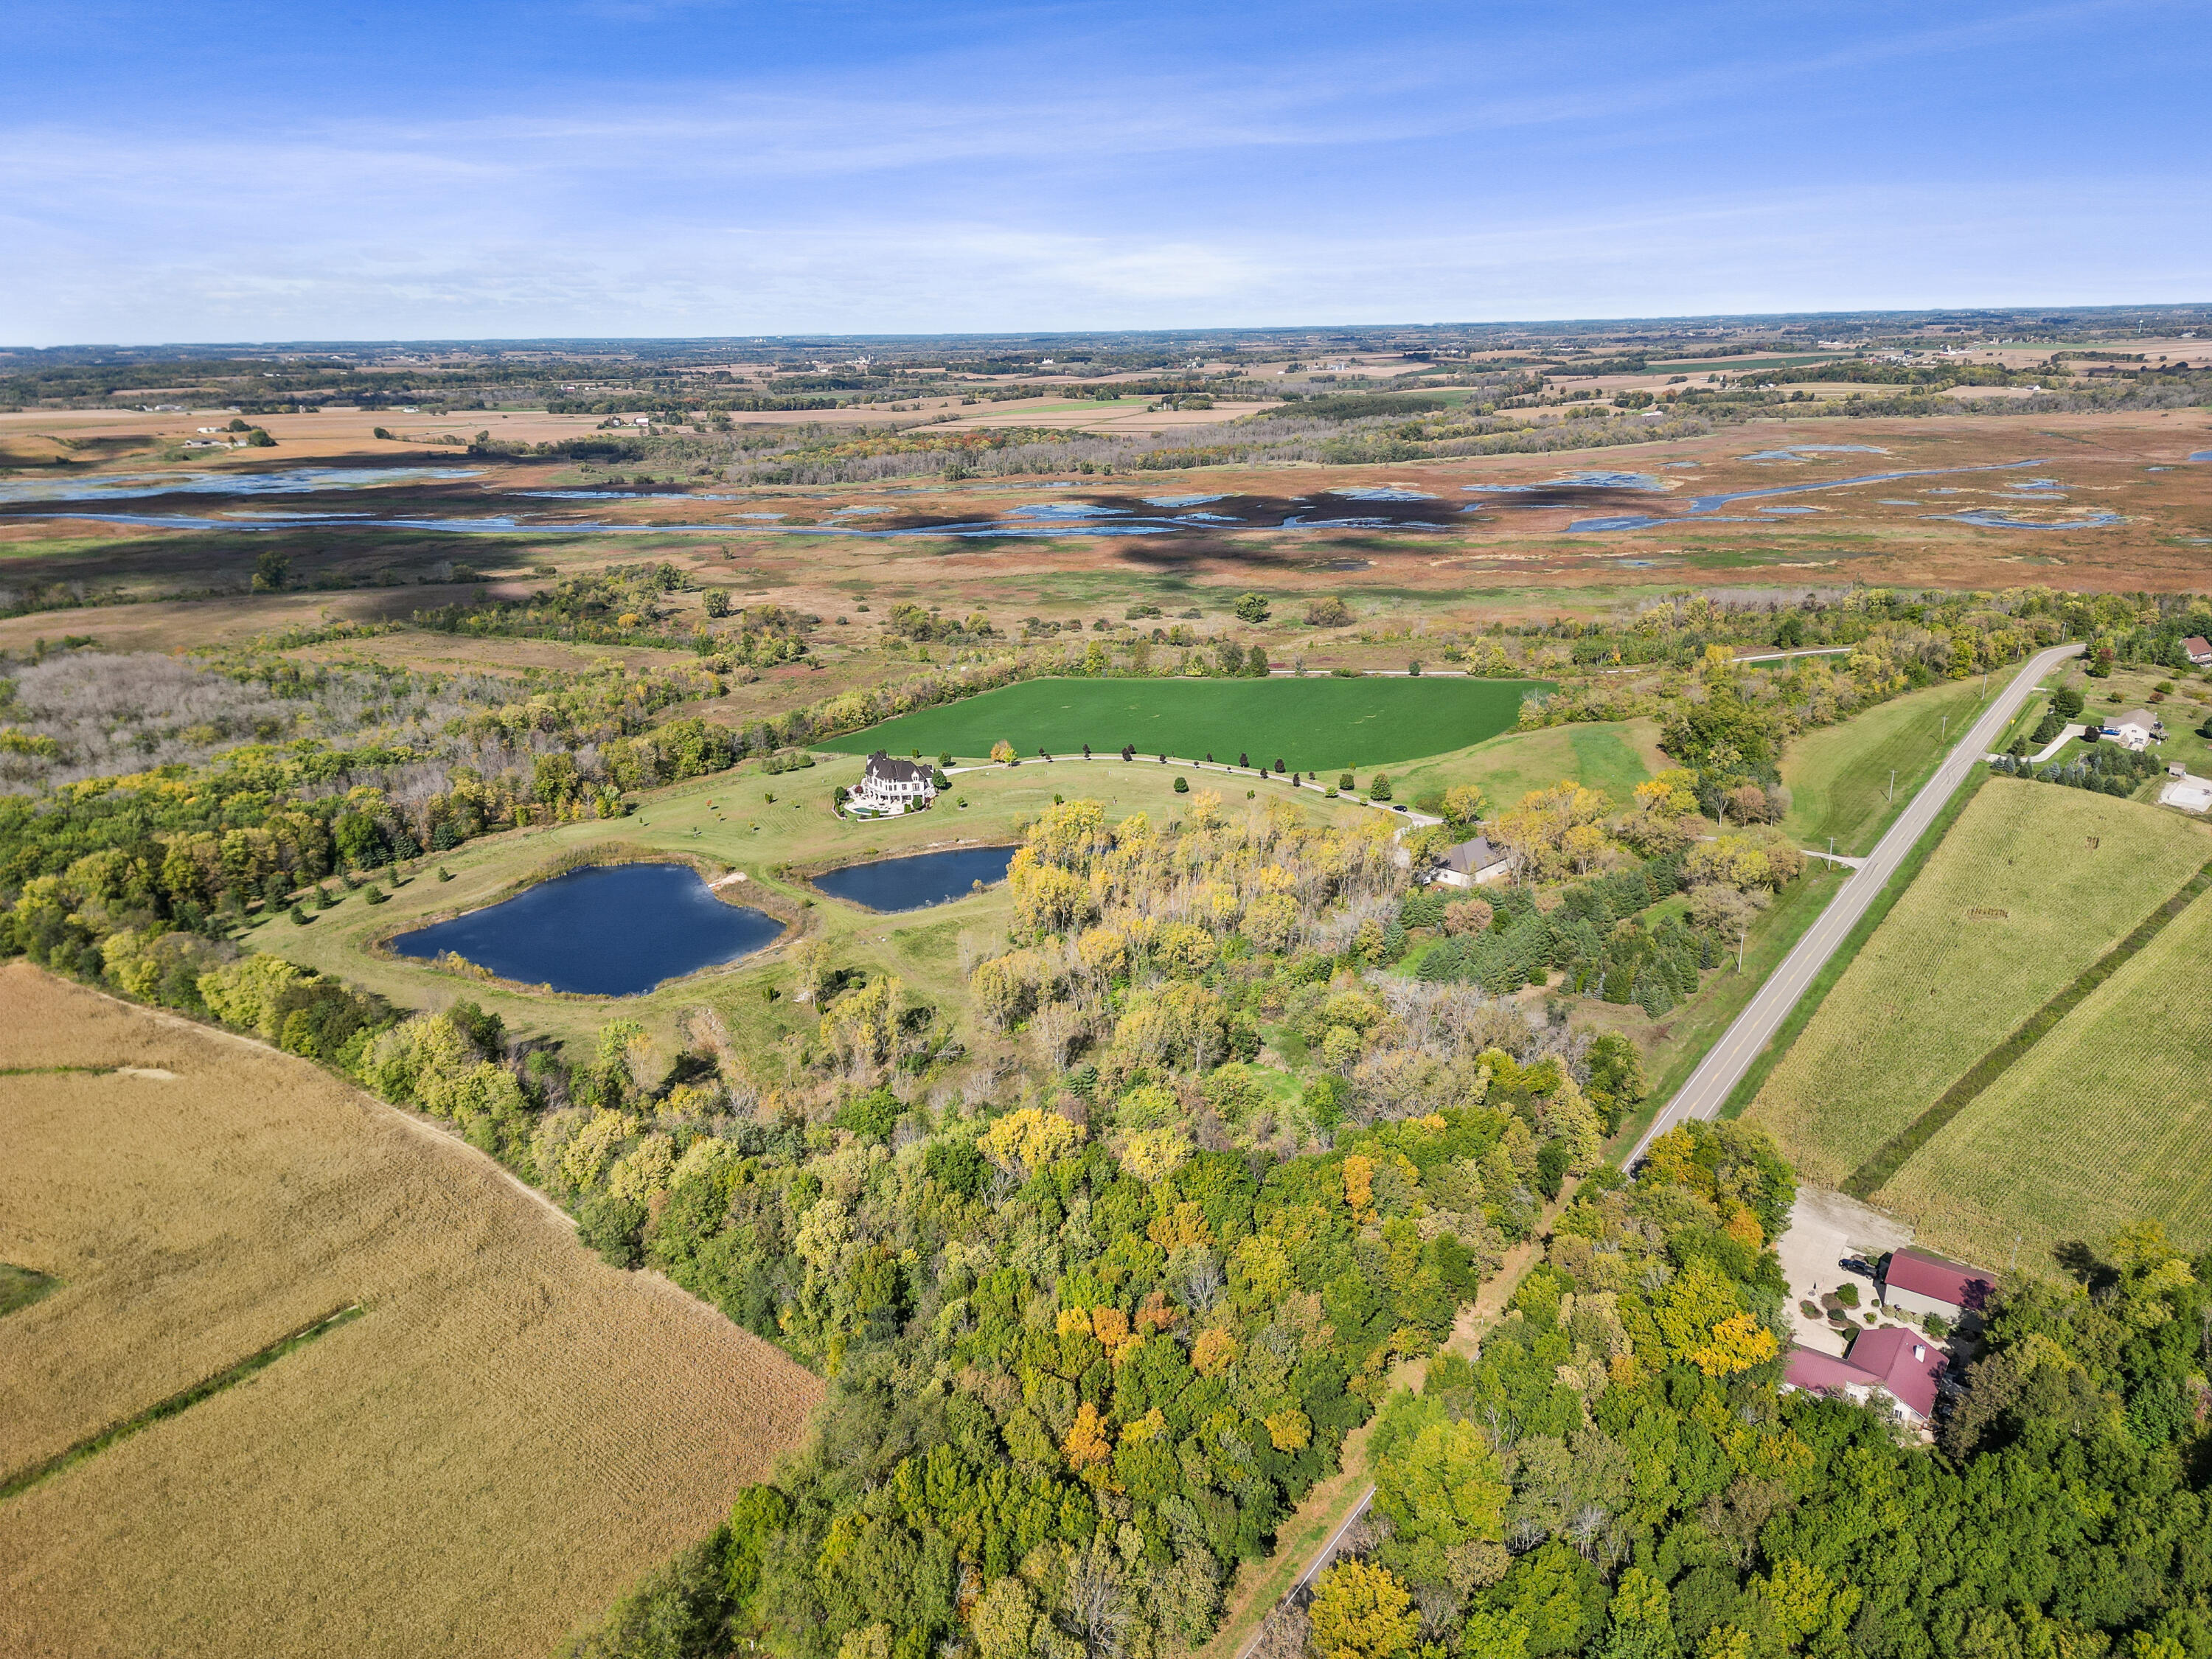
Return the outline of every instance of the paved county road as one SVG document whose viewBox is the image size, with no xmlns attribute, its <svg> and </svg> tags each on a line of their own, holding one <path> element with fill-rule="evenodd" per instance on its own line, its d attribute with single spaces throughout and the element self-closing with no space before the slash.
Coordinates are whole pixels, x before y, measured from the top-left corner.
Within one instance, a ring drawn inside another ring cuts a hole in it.
<svg viewBox="0 0 2212 1659">
<path fill-rule="evenodd" d="M 2000 734 L 2045 672 L 2082 648 L 2077 642 L 2039 653 L 1990 703 L 1847 882 L 1651 1124 L 1630 1159 L 1641 1157 L 1655 1139 L 1688 1117 L 1712 1119 L 1815 977 L 1867 910 L 1976 763 L 1991 751 Z"/>
</svg>

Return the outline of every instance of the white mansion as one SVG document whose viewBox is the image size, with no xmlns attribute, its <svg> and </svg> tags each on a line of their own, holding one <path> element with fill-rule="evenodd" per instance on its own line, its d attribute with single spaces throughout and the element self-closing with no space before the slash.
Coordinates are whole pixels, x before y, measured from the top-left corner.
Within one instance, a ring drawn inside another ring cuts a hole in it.
<svg viewBox="0 0 2212 1659">
<path fill-rule="evenodd" d="M 927 806 L 935 794 L 930 768 L 915 762 L 891 757 L 880 750 L 868 757 L 861 781 L 851 798 L 852 804 L 866 810 L 896 814 Z"/>
</svg>

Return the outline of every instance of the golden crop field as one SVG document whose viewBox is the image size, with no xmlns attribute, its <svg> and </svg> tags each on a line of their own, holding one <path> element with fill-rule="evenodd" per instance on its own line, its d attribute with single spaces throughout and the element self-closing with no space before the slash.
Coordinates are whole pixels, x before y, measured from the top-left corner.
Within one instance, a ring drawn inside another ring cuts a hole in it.
<svg viewBox="0 0 2212 1659">
<path fill-rule="evenodd" d="M 520 1655 L 543 1653 L 675 1550 L 711 1532 L 736 1492 L 794 1443 L 822 1389 L 811 1374 L 663 1281 L 605 1267 L 575 1243 L 567 1220 L 470 1149 L 289 1057 L 100 997 L 19 963 L 0 969 L 0 1260 L 59 1277 L 52 1294 L 8 1316 L 0 1341 L 0 1482 L 187 1389 L 338 1309 L 359 1303 L 365 1312 L 238 1382 L 0 1500 L 0 1653 L 33 1656 Z"/>
<path fill-rule="evenodd" d="M 2163 1222 L 2174 1239 L 2192 1251 L 2212 1243 L 2212 1092 L 2204 1067 L 2212 1050 L 2212 1006 L 2205 997 L 2204 965 L 2212 957 L 2212 896 L 2201 896 L 1984 1091 L 1880 1189 L 1877 1201 L 1914 1222 L 1923 1241 L 1973 1261 L 2005 1263 L 2019 1235 L 2021 1266 L 2046 1271 L 2053 1245 L 2075 1240 L 2097 1246 L 2120 1227 L 2148 1218 Z"/>
<path fill-rule="evenodd" d="M 1833 1187 L 1928 1108 L 1978 1060 L 2134 928 L 2212 856 L 2212 835 L 2173 813 L 2077 789 L 1996 778 L 1986 782 L 1912 884 L 1851 963 L 1746 1113 L 1771 1131 L 1808 1183 Z"/>
</svg>

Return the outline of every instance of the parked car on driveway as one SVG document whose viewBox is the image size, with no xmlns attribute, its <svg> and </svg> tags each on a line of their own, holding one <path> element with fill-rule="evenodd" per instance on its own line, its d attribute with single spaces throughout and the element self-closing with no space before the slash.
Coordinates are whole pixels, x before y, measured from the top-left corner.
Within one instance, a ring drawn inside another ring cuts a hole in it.
<svg viewBox="0 0 2212 1659">
<path fill-rule="evenodd" d="M 1838 1266 L 1843 1271 L 1865 1277 L 1871 1279 L 1876 1277 L 1875 1268 L 1872 1264 L 1862 1258 L 1855 1256 L 1846 1256 L 1839 1260 Z"/>
</svg>

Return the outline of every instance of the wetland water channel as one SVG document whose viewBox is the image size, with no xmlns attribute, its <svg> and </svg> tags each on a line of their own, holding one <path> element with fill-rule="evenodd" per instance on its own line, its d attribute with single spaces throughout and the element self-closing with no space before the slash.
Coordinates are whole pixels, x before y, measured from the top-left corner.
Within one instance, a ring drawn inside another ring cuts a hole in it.
<svg viewBox="0 0 2212 1659">
<path fill-rule="evenodd" d="M 1585 467 L 1540 483 L 1462 484 L 1457 492 L 1480 498 L 1469 505 L 1405 485 L 1342 486 L 1301 497 L 1205 495 L 1035 501 L 1007 506 L 987 519 L 922 512 L 878 525 L 855 521 L 900 510 L 882 506 L 841 507 L 817 522 L 790 522 L 786 513 L 740 513 L 714 521 L 614 521 L 499 512 L 381 512 L 362 507 L 380 487 L 441 484 L 482 477 L 482 469 L 429 467 L 342 468 L 303 465 L 261 473 L 134 473 L 88 477 L 0 482 L 0 519 L 85 520 L 168 530 L 376 529 L 456 533 L 564 535 L 728 533 L 735 528 L 790 536 L 876 539 L 938 537 L 966 539 L 1146 537 L 1235 531 L 1378 530 L 1436 532 L 1464 526 L 1461 514 L 1542 509 L 1582 510 L 1637 494 L 1663 496 L 1669 485 L 1654 474 Z M 1740 502 L 1906 479 L 2022 470 L 2047 463 L 2029 459 L 1985 465 L 1893 471 L 1832 479 L 1815 478 L 1695 496 L 1672 511 L 1614 513 L 1571 520 L 1565 528 L 1583 534 L 1656 528 L 1680 523 L 1755 523 L 1824 510 L 1795 505 L 1754 507 L 1755 517 L 1722 516 L 1722 509 Z M 677 503 L 750 501 L 753 497 L 678 490 L 585 488 L 480 491 L 474 498 L 489 508 L 523 501 L 581 503 L 617 498 Z M 2007 529 L 2081 529 L 2124 522 L 2121 514 L 2091 512 L 2061 522 L 1985 510 L 1923 515 Z M 115 511 L 110 502 L 228 496 L 325 496 L 324 504 Z M 1801 460 L 1816 453 L 1885 453 L 1869 445 L 1806 445 L 1752 453 L 1746 461 Z M 2056 480 L 2031 480 L 2019 499 L 2064 500 Z"/>
<path fill-rule="evenodd" d="M 1720 509 L 1740 501 L 1907 479 L 1978 472 L 2015 471 L 2046 464 L 2035 459 L 2006 463 L 1881 472 L 1828 480 L 1810 480 L 1692 497 L 1685 511 L 1669 514 L 1627 514 L 1573 520 L 1566 527 L 1570 532 L 1589 533 L 1648 529 L 1689 522 L 1745 523 L 1761 520 L 1715 516 Z M 1555 504 L 1542 493 L 1571 486 L 1650 492 L 1665 488 L 1657 479 L 1643 474 L 1582 472 L 1547 485 L 1462 486 L 1467 492 L 1491 495 L 1535 495 L 1534 501 L 1496 504 L 1542 506 Z M 2119 514 L 2093 513 L 2063 522 L 2024 520 L 2002 512 L 1984 509 L 1973 512 L 1923 514 L 1990 527 L 2028 529 L 2073 529 L 2098 527 L 2124 521 Z M 2033 495 L 2014 495 L 2014 499 L 2063 500 L 2054 480 L 2034 480 L 2019 488 L 2034 490 Z M 1759 508 L 1765 515 L 1796 514 L 1815 510 L 1797 506 Z M 1857 449 L 1856 446 L 1805 446 L 1802 451 Z M 1791 453 L 1773 450 L 1745 459 L 1774 459 Z"/>
<path fill-rule="evenodd" d="M 813 878 L 813 885 L 837 897 L 873 911 L 890 913 L 927 908 L 969 895 L 977 883 L 988 887 L 1004 878 L 1014 849 L 1011 845 L 960 848 L 885 859 L 831 871 Z"/>
<path fill-rule="evenodd" d="M 766 947 L 781 933 L 784 924 L 759 909 L 722 902 L 693 869 L 676 863 L 588 866 L 538 884 L 510 900 L 393 938 L 391 948 L 402 956 L 427 961 L 451 952 L 505 979 L 570 993 L 615 996 L 641 994 L 665 981 L 738 959 Z"/>
</svg>

